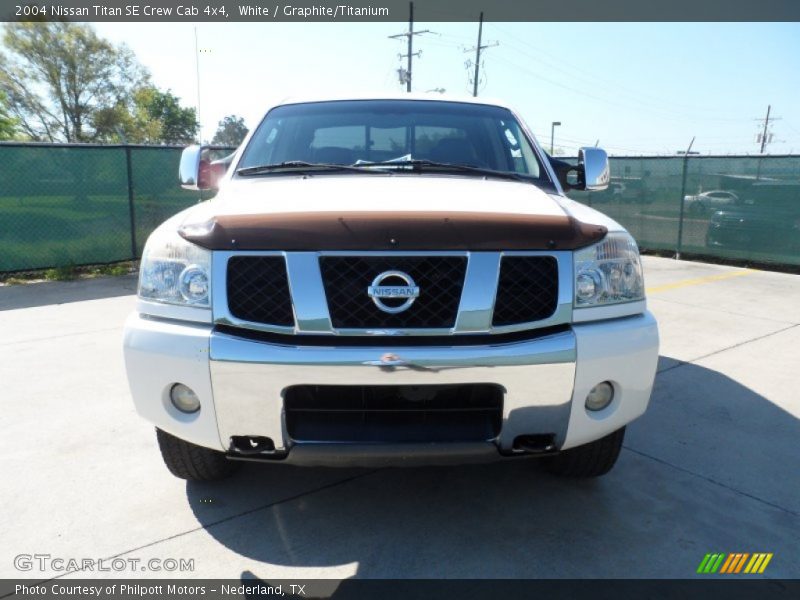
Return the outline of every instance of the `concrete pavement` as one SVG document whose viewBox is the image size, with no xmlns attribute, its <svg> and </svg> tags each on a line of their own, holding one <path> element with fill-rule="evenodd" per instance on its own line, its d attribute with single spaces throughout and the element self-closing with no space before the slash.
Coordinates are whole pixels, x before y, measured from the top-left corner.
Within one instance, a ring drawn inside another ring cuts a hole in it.
<svg viewBox="0 0 800 600">
<path fill-rule="evenodd" d="M 64 574 L 52 568 L 17 571 L 13 558 L 20 554 L 48 554 L 55 558 L 194 559 L 194 572 L 141 572 L 139 567 L 100 576 L 181 576 L 237 578 L 248 572 L 263 579 L 329 577 L 691 577 L 706 552 L 774 552 L 766 577 L 800 577 L 800 398 L 795 385 L 800 359 L 800 276 L 644 257 L 650 306 L 660 322 L 662 359 L 649 411 L 630 427 L 620 461 L 609 475 L 592 482 L 555 479 L 526 461 L 481 466 L 343 470 L 247 465 L 235 478 L 220 485 L 188 484 L 172 477 L 161 463 L 152 428 L 136 416 L 127 390 L 121 348 L 122 323 L 134 305 L 135 279 L 124 278 L 0 288 L 0 393 L 2 429 L 0 457 L 3 544 L 0 550 L 0 576 L 43 578 Z"/>
</svg>

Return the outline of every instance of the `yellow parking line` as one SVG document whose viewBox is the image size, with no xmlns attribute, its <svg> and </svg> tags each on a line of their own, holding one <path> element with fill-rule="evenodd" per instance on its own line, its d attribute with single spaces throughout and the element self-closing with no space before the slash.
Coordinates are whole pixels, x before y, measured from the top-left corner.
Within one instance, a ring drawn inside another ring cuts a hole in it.
<svg viewBox="0 0 800 600">
<path fill-rule="evenodd" d="M 697 278 L 683 280 L 675 282 L 647 288 L 645 293 L 650 294 L 702 284 L 714 282 L 747 275 L 757 272 L 756 270 L 747 269 Z"/>
</svg>

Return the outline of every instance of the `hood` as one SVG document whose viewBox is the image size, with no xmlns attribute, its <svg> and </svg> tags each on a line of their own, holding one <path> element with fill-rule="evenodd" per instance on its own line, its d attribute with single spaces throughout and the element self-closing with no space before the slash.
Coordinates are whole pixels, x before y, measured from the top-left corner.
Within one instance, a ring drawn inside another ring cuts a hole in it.
<svg viewBox="0 0 800 600">
<path fill-rule="evenodd" d="M 501 180 L 459 176 L 359 174 L 355 175 L 337 175 L 258 177 L 229 180 L 215 199 L 190 211 L 181 228 L 183 237 L 203 247 L 219 250 L 457 250 L 573 249 L 596 242 L 605 235 L 607 228 L 601 224 L 584 222 L 567 212 L 557 200 L 532 184 Z"/>
</svg>

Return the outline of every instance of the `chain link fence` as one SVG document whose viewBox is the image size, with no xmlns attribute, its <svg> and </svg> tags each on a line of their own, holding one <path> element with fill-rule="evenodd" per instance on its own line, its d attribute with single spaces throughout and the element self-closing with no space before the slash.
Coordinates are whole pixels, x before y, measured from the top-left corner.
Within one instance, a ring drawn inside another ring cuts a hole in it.
<svg viewBox="0 0 800 600">
<path fill-rule="evenodd" d="M 106 263 L 138 258 L 149 233 L 167 217 L 201 200 L 200 193 L 181 190 L 176 181 L 181 148 L 164 146 L 109 146 L 0 143 L 0 272 Z M 612 180 L 607 191 L 592 193 L 572 192 L 568 195 L 605 213 L 627 227 L 643 249 L 693 254 L 718 258 L 800 265 L 800 156 L 735 157 L 677 156 L 673 157 L 616 157 L 611 159 Z"/>
<path fill-rule="evenodd" d="M 182 148 L 170 146 L 105 146 L 91 145 L 0 143 L 0 272 L 107 263 L 138 258 L 151 231 L 165 219 L 202 199 L 200 193 L 182 190 L 176 181 Z"/>
<path fill-rule="evenodd" d="M 800 265 L 800 156 L 688 156 L 669 157 L 611 157 L 611 183 L 604 192 L 570 192 L 569 196 L 607 214 L 627 228 L 636 239 L 641 248 L 744 261 L 793 265 Z"/>
</svg>

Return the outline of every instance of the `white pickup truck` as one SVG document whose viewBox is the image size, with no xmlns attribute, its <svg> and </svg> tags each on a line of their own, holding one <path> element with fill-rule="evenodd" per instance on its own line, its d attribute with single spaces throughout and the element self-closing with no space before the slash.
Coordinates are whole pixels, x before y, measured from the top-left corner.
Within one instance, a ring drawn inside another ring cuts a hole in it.
<svg viewBox="0 0 800 600">
<path fill-rule="evenodd" d="M 137 308 L 125 325 L 124 350 L 132 397 L 140 415 L 156 426 L 161 453 L 171 473 L 185 479 L 208 480 L 226 477 L 244 460 L 306 465 L 415 464 L 537 458 L 553 473 L 590 478 L 609 472 L 618 457 L 626 425 L 647 409 L 658 358 L 658 326 L 646 307 L 642 270 L 636 242 L 616 221 L 563 195 L 567 189 L 602 190 L 609 184 L 608 158 L 600 148 L 583 148 L 576 166 L 550 160 L 512 108 L 486 100 L 406 95 L 389 97 L 287 101 L 270 109 L 232 157 L 212 164 L 204 147 L 186 148 L 180 166 L 181 184 L 188 189 L 219 189 L 215 198 L 181 212 L 163 224 L 148 239 L 141 261 Z"/>
</svg>

